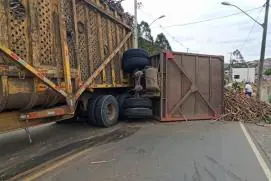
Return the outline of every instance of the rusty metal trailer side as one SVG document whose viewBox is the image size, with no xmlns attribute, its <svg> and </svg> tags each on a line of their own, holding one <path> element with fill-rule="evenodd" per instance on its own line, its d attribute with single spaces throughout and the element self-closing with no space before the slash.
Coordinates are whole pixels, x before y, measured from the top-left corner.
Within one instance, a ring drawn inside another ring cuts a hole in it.
<svg viewBox="0 0 271 181">
<path fill-rule="evenodd" d="M 9 0 L 2 0 L 0 3 L 0 52 L 2 52 L 0 59 L 0 74 L 1 78 L 0 103 L 0 117 L 10 116 L 13 119 L 0 120 L 0 132 L 2 132 L 48 122 L 65 119 L 71 117 L 74 113 L 80 96 L 86 91 L 91 91 L 96 88 L 115 88 L 130 87 L 131 83 L 127 77 L 122 71 L 121 66 L 121 53 L 132 47 L 132 30 L 125 22 L 123 15 L 117 12 L 98 0 L 22 0 L 21 4 L 25 11 L 22 17 L 17 16 L 20 9 L 16 9 L 17 6 L 12 7 Z M 7 109 L 12 112 L 2 112 Z M 59 103 L 63 105 L 55 107 Z M 21 102 L 17 100 L 21 98 Z"/>
<path fill-rule="evenodd" d="M 223 101 L 224 91 L 223 85 L 224 79 L 224 57 L 220 56 L 197 54 L 170 52 L 166 52 L 152 57 L 152 64 L 157 67 L 159 67 L 160 77 L 161 95 L 160 100 L 156 101 L 156 107 L 154 111 L 157 118 L 162 121 L 198 120 L 215 119 L 224 112 L 224 99 Z"/>
</svg>

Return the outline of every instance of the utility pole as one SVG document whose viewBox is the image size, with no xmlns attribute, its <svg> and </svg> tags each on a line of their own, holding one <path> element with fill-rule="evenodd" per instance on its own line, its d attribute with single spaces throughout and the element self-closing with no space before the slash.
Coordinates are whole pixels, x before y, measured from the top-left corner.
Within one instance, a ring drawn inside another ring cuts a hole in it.
<svg viewBox="0 0 271 181">
<path fill-rule="evenodd" d="M 134 48 L 138 48 L 138 22 L 137 17 L 138 19 L 137 15 L 138 5 L 137 0 L 134 0 L 134 42 L 133 40 L 134 44 Z"/>
<path fill-rule="evenodd" d="M 265 5 L 266 9 L 265 12 L 265 17 L 263 25 L 263 33 L 261 49 L 261 55 L 259 65 L 258 81 L 257 84 L 257 92 L 256 97 L 259 101 L 261 97 L 262 76 L 263 78 L 263 67 L 265 58 L 266 44 L 267 35 L 268 23 L 269 8 L 270 0 L 267 0 Z"/>
<path fill-rule="evenodd" d="M 232 58 L 233 54 L 231 51 L 230 55 L 230 59 L 229 70 L 229 81 L 232 82 L 233 80 L 233 73 L 232 69 L 233 63 L 233 56 Z"/>
<path fill-rule="evenodd" d="M 265 12 L 265 16 L 264 23 L 262 24 L 255 19 L 247 13 L 244 11 L 239 7 L 235 5 L 228 2 L 223 2 L 220 4 L 227 6 L 232 6 L 237 8 L 238 9 L 246 15 L 263 28 L 262 44 L 261 47 L 261 53 L 259 65 L 258 79 L 257 84 L 257 92 L 256 96 L 257 100 L 260 100 L 261 96 L 262 76 L 263 78 L 263 67 L 265 58 L 266 44 L 267 35 L 268 23 L 269 8 L 270 4 L 270 0 L 266 0 L 265 8 L 266 6 Z"/>
</svg>

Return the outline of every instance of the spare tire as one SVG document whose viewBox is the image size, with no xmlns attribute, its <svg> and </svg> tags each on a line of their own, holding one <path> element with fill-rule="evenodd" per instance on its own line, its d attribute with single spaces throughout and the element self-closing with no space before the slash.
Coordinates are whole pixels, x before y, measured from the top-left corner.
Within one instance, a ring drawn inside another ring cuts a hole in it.
<svg viewBox="0 0 271 181">
<path fill-rule="evenodd" d="M 125 98 L 123 105 L 124 108 L 152 108 L 152 103 L 151 99 L 147 98 L 143 98 L 139 97 L 140 98 L 134 97 L 126 99 Z"/>
<path fill-rule="evenodd" d="M 150 61 L 149 58 L 137 57 L 133 57 L 131 58 L 123 59 L 123 68 L 124 72 L 131 73 L 136 70 L 141 70 L 145 68 L 145 67 L 150 65 Z"/>
<path fill-rule="evenodd" d="M 129 108 L 125 110 L 125 115 L 127 118 L 136 119 L 151 118 L 153 116 L 152 109 L 146 108 Z"/>
<path fill-rule="evenodd" d="M 149 56 L 148 52 L 143 49 L 129 49 L 123 53 L 123 60 L 135 57 L 148 58 L 149 58 Z"/>
</svg>

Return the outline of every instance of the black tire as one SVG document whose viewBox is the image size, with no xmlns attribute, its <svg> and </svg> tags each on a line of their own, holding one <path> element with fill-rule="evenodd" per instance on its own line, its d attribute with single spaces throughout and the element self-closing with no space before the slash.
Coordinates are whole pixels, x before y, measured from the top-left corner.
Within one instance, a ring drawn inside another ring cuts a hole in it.
<svg viewBox="0 0 271 181">
<path fill-rule="evenodd" d="M 125 99 L 123 105 L 123 106 L 125 109 L 128 108 L 150 108 L 151 110 L 152 106 L 152 102 L 151 99 L 147 98 L 139 98 L 133 97 L 131 98 Z"/>
<path fill-rule="evenodd" d="M 95 114 L 95 108 L 97 104 L 97 103 L 101 98 L 103 96 L 99 95 L 98 96 L 94 96 L 94 97 L 88 100 L 87 111 L 88 109 L 88 118 L 87 120 L 88 124 L 95 125 L 93 126 L 98 126 L 97 120 Z"/>
<path fill-rule="evenodd" d="M 114 96 L 110 95 L 106 95 L 99 99 L 95 108 L 95 114 L 96 120 L 98 125 L 104 127 L 110 127 L 115 125 L 118 123 L 119 113 L 119 107 L 117 99 Z"/>
<path fill-rule="evenodd" d="M 126 99 L 131 95 L 128 94 L 122 94 L 118 96 L 117 99 L 119 106 L 119 116 L 120 118 L 124 118 L 125 117 L 124 114 L 125 110 L 123 105 L 125 100 Z"/>
<path fill-rule="evenodd" d="M 151 118 L 153 116 L 152 109 L 146 108 L 129 108 L 125 110 L 125 115 L 127 118 L 136 119 Z"/>
<path fill-rule="evenodd" d="M 131 57 L 133 58 L 128 58 L 123 60 L 123 70 L 128 73 L 132 73 L 134 71 L 138 69 L 138 70 L 142 70 L 143 69 L 147 66 L 150 66 L 150 62 L 149 58 L 137 57 Z"/>
<path fill-rule="evenodd" d="M 123 60 L 135 57 L 148 58 L 149 56 L 148 52 L 143 49 L 129 49 L 123 53 Z"/>
<path fill-rule="evenodd" d="M 79 102 L 77 106 L 77 108 L 75 114 L 77 117 L 82 118 L 87 118 L 88 116 L 88 111 L 84 110 L 84 106 L 82 102 Z"/>
</svg>

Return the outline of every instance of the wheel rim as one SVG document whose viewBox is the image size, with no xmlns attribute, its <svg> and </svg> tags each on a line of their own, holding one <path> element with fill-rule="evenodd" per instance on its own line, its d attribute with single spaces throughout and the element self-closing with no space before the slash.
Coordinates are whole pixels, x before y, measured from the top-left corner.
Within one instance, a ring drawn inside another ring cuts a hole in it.
<svg viewBox="0 0 271 181">
<path fill-rule="evenodd" d="M 107 107 L 107 115 L 109 119 L 109 120 L 113 120 L 116 116 L 116 106 L 115 108 L 114 104 L 108 104 Z"/>
</svg>

